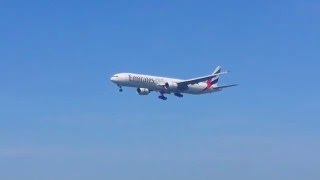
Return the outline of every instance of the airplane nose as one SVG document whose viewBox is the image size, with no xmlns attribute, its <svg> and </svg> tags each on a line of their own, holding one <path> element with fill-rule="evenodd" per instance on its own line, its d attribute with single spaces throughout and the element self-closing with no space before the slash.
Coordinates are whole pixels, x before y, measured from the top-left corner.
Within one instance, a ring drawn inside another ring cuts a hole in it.
<svg viewBox="0 0 320 180">
<path fill-rule="evenodd" d="M 113 76 L 109 79 L 113 82 L 116 83 L 119 81 L 119 77 L 117 76 Z"/>
<path fill-rule="evenodd" d="M 121 81 L 121 77 L 117 74 L 115 75 L 113 75 L 110 79 L 111 81 L 115 83 L 119 83 Z"/>
</svg>

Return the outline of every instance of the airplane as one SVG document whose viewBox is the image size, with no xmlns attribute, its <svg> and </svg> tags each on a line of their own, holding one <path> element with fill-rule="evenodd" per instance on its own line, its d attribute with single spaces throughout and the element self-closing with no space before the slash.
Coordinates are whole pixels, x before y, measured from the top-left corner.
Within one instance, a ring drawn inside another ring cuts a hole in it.
<svg viewBox="0 0 320 180">
<path fill-rule="evenodd" d="M 131 73 L 119 73 L 112 76 L 110 80 L 114 83 L 119 87 L 119 91 L 121 92 L 123 91 L 122 87 L 134 87 L 139 95 L 147 95 L 153 91 L 161 93 L 158 98 L 163 100 L 167 100 L 165 94 L 169 94 L 173 93 L 176 96 L 182 98 L 184 93 L 189 94 L 203 94 L 217 92 L 229 87 L 237 86 L 237 84 L 226 85 L 222 86 L 218 86 L 218 81 L 220 75 L 228 73 L 229 71 L 221 72 L 221 68 L 222 67 L 218 66 L 211 75 L 204 76 L 185 80 L 155 76 L 139 74 Z"/>
</svg>

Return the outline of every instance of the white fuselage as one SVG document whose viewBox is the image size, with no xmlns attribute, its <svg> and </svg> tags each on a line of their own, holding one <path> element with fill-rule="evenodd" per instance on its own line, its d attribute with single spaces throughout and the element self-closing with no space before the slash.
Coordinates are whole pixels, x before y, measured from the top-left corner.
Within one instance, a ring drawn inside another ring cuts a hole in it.
<svg viewBox="0 0 320 180">
<path fill-rule="evenodd" d="M 217 86 L 217 85 L 210 86 L 209 87 L 207 83 L 203 82 L 197 83 L 198 84 L 189 85 L 184 89 L 178 89 L 174 90 L 166 89 L 162 86 L 166 83 L 177 83 L 182 81 L 184 80 L 155 76 L 145 75 L 141 74 L 127 73 L 118 73 L 120 74 L 115 74 L 110 80 L 119 86 L 123 86 L 139 88 L 145 88 L 150 90 L 151 91 L 157 91 L 163 93 L 178 93 L 199 94 L 210 93 L 215 92 L 220 90 Z"/>
</svg>

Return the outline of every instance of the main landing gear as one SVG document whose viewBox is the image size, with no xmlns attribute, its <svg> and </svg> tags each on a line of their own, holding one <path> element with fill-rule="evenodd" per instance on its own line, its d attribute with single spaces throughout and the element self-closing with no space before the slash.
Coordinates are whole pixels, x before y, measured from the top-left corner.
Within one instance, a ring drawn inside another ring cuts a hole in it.
<svg viewBox="0 0 320 180">
<path fill-rule="evenodd" d="M 159 97 L 158 95 L 158 98 L 163 100 L 167 100 L 167 97 L 165 97 L 163 92 L 162 91 Z"/>
<path fill-rule="evenodd" d="M 174 93 L 174 95 L 180 98 L 184 97 L 183 96 L 183 94 L 179 93 Z"/>
<path fill-rule="evenodd" d="M 158 95 L 158 98 L 163 100 L 167 100 L 167 96 L 166 98 L 162 92 L 159 97 Z M 174 95 L 180 98 L 184 97 L 183 96 L 183 94 L 179 93 L 174 93 Z"/>
<path fill-rule="evenodd" d="M 163 100 L 167 100 L 167 97 L 163 96 L 165 95 L 162 95 L 158 96 L 158 98 Z"/>
</svg>

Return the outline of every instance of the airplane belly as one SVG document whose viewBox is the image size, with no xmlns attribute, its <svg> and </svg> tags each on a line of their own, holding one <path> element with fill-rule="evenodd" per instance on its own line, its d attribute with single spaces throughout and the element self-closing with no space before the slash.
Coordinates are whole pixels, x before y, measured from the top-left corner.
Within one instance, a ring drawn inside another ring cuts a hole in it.
<svg viewBox="0 0 320 180">
<path fill-rule="evenodd" d="M 132 87 L 141 88 L 146 88 L 150 90 L 158 90 L 157 88 L 159 87 L 155 84 L 146 82 L 140 82 L 128 81 L 124 81 L 126 82 L 118 83 L 122 86 Z"/>
</svg>

